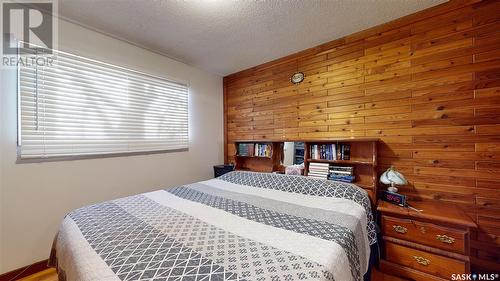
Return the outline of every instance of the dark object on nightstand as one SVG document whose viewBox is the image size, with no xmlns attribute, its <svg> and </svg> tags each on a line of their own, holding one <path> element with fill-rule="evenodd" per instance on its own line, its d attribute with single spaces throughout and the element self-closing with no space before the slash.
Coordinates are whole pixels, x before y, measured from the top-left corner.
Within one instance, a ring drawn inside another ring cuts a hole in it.
<svg viewBox="0 0 500 281">
<path fill-rule="evenodd" d="M 407 205 L 406 200 L 406 196 L 402 194 L 390 192 L 388 191 L 382 191 L 381 195 L 381 199 L 390 203 L 398 205 L 404 207 Z"/>
<path fill-rule="evenodd" d="M 381 272 L 411 279 L 416 281 L 431 280 L 439 281 L 450 280 L 452 274 L 470 273 L 470 252 L 469 245 L 470 229 L 478 226 L 461 210 L 454 206 L 448 206 L 441 202 L 427 200 L 425 201 L 411 201 L 410 205 L 423 212 L 420 212 L 379 200 L 377 209 L 380 214 L 380 220 L 383 239 L 383 258 L 380 262 Z"/>
<path fill-rule="evenodd" d="M 234 170 L 235 166 L 231 164 L 226 164 L 224 165 L 215 165 L 214 168 L 214 177 L 216 178 L 223 175 L 224 174 L 230 172 Z"/>
</svg>

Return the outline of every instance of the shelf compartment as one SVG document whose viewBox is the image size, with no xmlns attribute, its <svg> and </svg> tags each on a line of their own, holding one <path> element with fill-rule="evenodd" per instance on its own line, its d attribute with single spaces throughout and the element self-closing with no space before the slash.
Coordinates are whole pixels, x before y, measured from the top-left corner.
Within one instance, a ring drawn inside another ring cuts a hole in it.
<svg viewBox="0 0 500 281">
<path fill-rule="evenodd" d="M 308 162 L 326 163 L 339 164 L 350 164 L 354 165 L 358 164 L 363 165 L 375 165 L 377 164 L 370 160 L 335 160 L 317 159 L 307 159 Z"/>
</svg>

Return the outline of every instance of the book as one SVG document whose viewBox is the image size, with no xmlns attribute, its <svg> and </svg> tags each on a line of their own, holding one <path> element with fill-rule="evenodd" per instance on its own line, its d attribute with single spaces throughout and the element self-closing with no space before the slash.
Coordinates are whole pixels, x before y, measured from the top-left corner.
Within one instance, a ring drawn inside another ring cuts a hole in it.
<svg viewBox="0 0 500 281">
<path fill-rule="evenodd" d="M 309 167 L 311 167 L 323 169 L 329 169 L 329 167 L 328 163 L 317 163 L 311 162 L 310 164 L 309 162 Z"/>
<path fill-rule="evenodd" d="M 309 170 L 312 171 L 312 170 L 314 171 L 318 171 L 322 172 L 329 173 L 329 171 L 328 167 L 324 168 L 309 167 Z"/>
<path fill-rule="evenodd" d="M 270 144 L 250 143 L 252 144 L 239 144 L 238 149 L 238 155 L 241 156 L 250 156 L 267 157 L 271 157 L 272 153 L 272 145 Z"/>
<path fill-rule="evenodd" d="M 238 144 L 238 155 L 241 156 L 254 156 L 254 144 L 244 143 L 240 143 L 242 144 Z"/>
<path fill-rule="evenodd" d="M 272 146 L 271 144 L 249 143 L 240 143 L 239 145 L 238 143 L 237 154 L 239 156 L 250 156 L 267 157 L 271 157 L 272 155 Z"/>
<path fill-rule="evenodd" d="M 318 179 L 328 179 L 325 177 L 317 176 L 309 175 L 308 176 L 308 177 Z"/>
<path fill-rule="evenodd" d="M 331 180 L 345 182 L 350 183 L 354 182 L 355 178 L 354 176 L 350 175 L 334 175 L 330 174 L 328 177 L 329 180 Z"/>
<path fill-rule="evenodd" d="M 351 166 L 336 166 L 332 165 L 331 167 L 330 165 L 330 169 L 335 170 L 347 171 L 351 171 L 355 168 Z"/>
<path fill-rule="evenodd" d="M 308 172 L 308 177 L 311 177 L 323 179 L 328 179 L 328 172 L 315 171 L 313 170 Z"/>
<path fill-rule="evenodd" d="M 268 144 L 269 145 L 265 145 L 265 152 L 264 154 L 266 157 L 270 157 L 271 155 L 271 146 Z"/>
<path fill-rule="evenodd" d="M 309 171 L 313 171 L 325 173 L 329 173 L 329 170 L 328 169 L 324 169 L 311 167 L 310 166 Z"/>
<path fill-rule="evenodd" d="M 353 175 L 354 171 L 354 167 L 346 166 L 331 166 L 329 170 L 330 173 L 333 174 L 351 175 Z"/>
<path fill-rule="evenodd" d="M 310 146 L 310 155 L 311 159 L 324 160 L 336 160 L 336 145 L 334 144 L 325 144 L 317 145 L 319 144 L 315 144 Z"/>
<path fill-rule="evenodd" d="M 312 163 L 311 161 L 310 166 L 323 167 L 329 167 L 329 163 L 313 162 Z"/>
<path fill-rule="evenodd" d="M 352 183 L 355 179 L 354 172 L 354 167 L 350 166 L 341 166 L 331 165 L 329 171 L 328 179 L 333 180 Z"/>
<path fill-rule="evenodd" d="M 332 174 L 338 174 L 347 175 L 351 175 L 354 173 L 351 171 L 340 171 L 330 170 L 328 171 Z"/>
<path fill-rule="evenodd" d="M 311 177 L 322 179 L 327 179 L 329 174 L 329 168 L 330 164 L 328 163 L 320 163 L 311 162 L 309 165 L 308 176 Z"/>
<path fill-rule="evenodd" d="M 308 177 L 310 177 L 318 179 L 322 179 L 327 180 L 328 178 L 324 176 L 312 175 L 308 175 Z"/>
<path fill-rule="evenodd" d="M 331 172 L 327 169 L 321 169 L 309 168 L 309 171 L 312 172 L 316 172 L 328 174 Z"/>
<path fill-rule="evenodd" d="M 329 163 L 317 162 L 312 162 L 309 164 L 313 165 L 318 166 L 329 166 Z"/>
<path fill-rule="evenodd" d="M 343 155 L 342 160 L 350 160 L 350 145 L 346 144 L 343 147 Z"/>
<path fill-rule="evenodd" d="M 328 174 L 331 172 L 329 170 L 325 170 L 319 169 L 310 168 L 309 171 L 310 172 L 314 172 Z"/>
<path fill-rule="evenodd" d="M 313 173 L 328 174 L 329 174 L 329 171 L 327 170 L 309 169 L 309 172 Z"/>
<path fill-rule="evenodd" d="M 310 158 L 318 160 L 350 160 L 350 144 L 314 144 L 310 146 Z"/>
</svg>

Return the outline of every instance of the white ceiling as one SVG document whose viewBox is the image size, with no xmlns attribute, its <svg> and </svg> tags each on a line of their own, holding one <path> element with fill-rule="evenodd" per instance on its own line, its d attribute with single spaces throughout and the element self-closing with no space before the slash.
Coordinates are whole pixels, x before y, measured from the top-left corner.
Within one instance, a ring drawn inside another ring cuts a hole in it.
<svg viewBox="0 0 500 281">
<path fill-rule="evenodd" d="M 219 75 L 226 75 L 324 43 L 444 2 L 445 0 L 214 0 L 60 0 L 59 5 L 59 12 L 62 17 L 168 56 L 191 65 Z"/>
</svg>

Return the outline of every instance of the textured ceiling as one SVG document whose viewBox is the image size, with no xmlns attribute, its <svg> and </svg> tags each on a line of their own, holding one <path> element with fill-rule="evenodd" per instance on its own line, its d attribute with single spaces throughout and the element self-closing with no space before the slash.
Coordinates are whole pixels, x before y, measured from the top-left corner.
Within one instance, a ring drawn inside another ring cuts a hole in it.
<svg viewBox="0 0 500 281">
<path fill-rule="evenodd" d="M 60 0 L 59 5 L 59 12 L 62 17 L 133 43 L 210 72 L 221 75 L 226 75 L 357 32 L 444 2 L 444 0 L 261 0 L 95 0 Z"/>
</svg>

